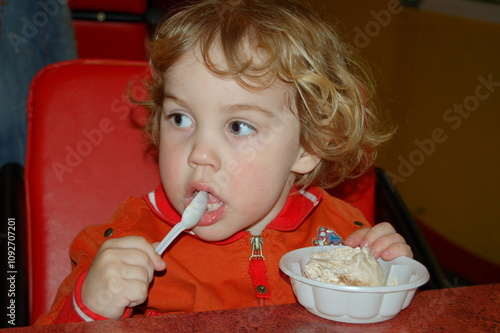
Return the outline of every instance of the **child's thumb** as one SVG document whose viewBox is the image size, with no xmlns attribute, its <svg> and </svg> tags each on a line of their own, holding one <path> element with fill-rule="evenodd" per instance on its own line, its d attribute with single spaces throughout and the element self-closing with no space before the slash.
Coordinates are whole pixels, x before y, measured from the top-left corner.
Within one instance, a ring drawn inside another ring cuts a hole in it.
<svg viewBox="0 0 500 333">
<path fill-rule="evenodd" d="M 155 271 L 162 271 L 166 268 L 166 264 L 164 260 L 162 259 L 160 255 L 157 254 L 156 258 L 154 258 L 158 260 L 153 260 L 153 263 Z M 153 248 L 157 249 L 155 248 L 161 243 L 159 242 L 156 242 L 152 243 Z"/>
</svg>

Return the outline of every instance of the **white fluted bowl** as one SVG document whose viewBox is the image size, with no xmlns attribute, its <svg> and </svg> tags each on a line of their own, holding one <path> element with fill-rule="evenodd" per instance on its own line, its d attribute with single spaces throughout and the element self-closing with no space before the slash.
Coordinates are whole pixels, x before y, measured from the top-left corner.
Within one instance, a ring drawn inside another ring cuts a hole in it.
<svg viewBox="0 0 500 333">
<path fill-rule="evenodd" d="M 313 246 L 292 251 L 284 255 L 280 261 L 280 269 L 290 277 L 293 289 L 299 303 L 312 313 L 318 316 L 335 321 L 353 323 L 372 323 L 384 321 L 392 318 L 409 305 L 418 287 L 426 283 L 429 279 L 429 274 L 426 268 L 420 263 L 407 257 L 400 257 L 390 261 L 378 260 L 388 277 L 388 281 L 397 281 L 397 285 L 392 285 L 377 287 L 365 287 L 347 286 L 317 281 L 306 277 L 303 272 L 305 265 L 309 262 L 312 252 L 326 251 L 336 246 Z"/>
</svg>

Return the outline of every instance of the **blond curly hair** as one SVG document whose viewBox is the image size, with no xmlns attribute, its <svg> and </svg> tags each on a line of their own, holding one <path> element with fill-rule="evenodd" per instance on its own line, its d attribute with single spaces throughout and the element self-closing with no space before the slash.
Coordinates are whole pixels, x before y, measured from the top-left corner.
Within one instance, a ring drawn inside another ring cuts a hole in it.
<svg viewBox="0 0 500 333">
<path fill-rule="evenodd" d="M 373 86 L 370 73 L 356 55 L 340 39 L 332 26 L 304 5 L 296 1 L 274 0 L 203 0 L 188 4 L 159 23 L 151 45 L 151 61 L 152 79 L 148 87 L 150 96 L 149 107 L 151 114 L 148 131 L 154 143 L 158 145 L 164 78 L 169 69 L 187 52 L 195 49 L 200 52 L 208 69 L 218 76 L 231 77 L 246 89 L 264 89 L 279 79 L 293 88 L 301 128 L 300 142 L 305 151 L 320 157 L 321 161 L 313 171 L 304 175 L 297 175 L 295 185 L 304 188 L 310 185 L 332 187 L 345 179 L 357 177 L 373 164 L 376 147 L 390 137 L 390 132 L 382 130 L 381 122 L 376 114 L 372 96 Z M 225 61 L 223 66 L 212 61 L 214 47 L 221 51 Z M 249 50 L 259 50 L 258 61 L 254 56 Z"/>
</svg>

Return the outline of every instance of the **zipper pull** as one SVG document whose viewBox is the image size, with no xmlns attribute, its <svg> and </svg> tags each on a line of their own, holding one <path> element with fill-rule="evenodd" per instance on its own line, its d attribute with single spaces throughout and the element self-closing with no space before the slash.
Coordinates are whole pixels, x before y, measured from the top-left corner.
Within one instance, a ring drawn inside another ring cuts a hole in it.
<svg viewBox="0 0 500 333">
<path fill-rule="evenodd" d="M 259 236 L 252 236 L 250 240 L 250 243 L 252 247 L 252 252 L 250 258 L 249 256 L 249 260 L 253 260 L 260 259 L 265 260 L 265 258 L 262 253 L 263 242 L 264 242 L 263 238 Z"/>
</svg>

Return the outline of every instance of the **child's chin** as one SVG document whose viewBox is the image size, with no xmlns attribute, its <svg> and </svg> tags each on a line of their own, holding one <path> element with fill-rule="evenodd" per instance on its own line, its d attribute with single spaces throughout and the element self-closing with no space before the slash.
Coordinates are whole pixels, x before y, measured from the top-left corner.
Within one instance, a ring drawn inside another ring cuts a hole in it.
<svg viewBox="0 0 500 333">
<path fill-rule="evenodd" d="M 229 238 L 234 235 L 238 231 L 234 232 L 226 230 L 221 230 L 214 225 L 210 225 L 208 226 L 198 226 L 194 229 L 192 230 L 195 232 L 196 236 L 206 241 L 216 242 L 218 241 L 222 241 Z"/>
</svg>

